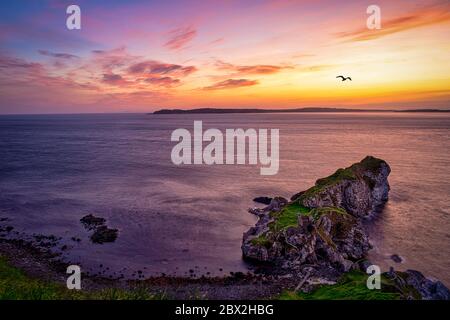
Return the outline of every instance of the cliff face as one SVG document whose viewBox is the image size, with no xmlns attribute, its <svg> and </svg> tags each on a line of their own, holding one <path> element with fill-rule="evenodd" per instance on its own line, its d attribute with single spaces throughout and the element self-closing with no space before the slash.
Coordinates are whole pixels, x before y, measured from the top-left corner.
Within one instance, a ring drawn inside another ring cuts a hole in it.
<svg viewBox="0 0 450 320">
<path fill-rule="evenodd" d="M 331 206 L 339 207 L 344 209 L 353 216 L 362 217 L 369 215 L 381 208 L 388 199 L 388 193 L 390 189 L 387 178 L 391 170 L 389 166 L 385 161 L 367 155 L 362 161 L 344 169 L 339 169 L 332 176 L 317 180 L 315 186 L 294 196 L 294 200 L 300 201 L 305 207 L 312 208 Z"/>
<path fill-rule="evenodd" d="M 292 270 L 306 264 L 310 264 L 334 269 L 341 272 L 349 270 L 357 260 L 364 258 L 371 247 L 369 241 L 360 224 L 360 218 L 368 215 L 380 208 L 388 199 L 389 186 L 387 178 L 391 170 L 385 161 L 371 157 L 366 157 L 362 161 L 344 169 L 339 169 L 331 176 L 318 180 L 312 188 L 294 195 L 290 201 L 280 197 L 273 199 L 269 206 L 263 209 L 252 209 L 250 212 L 259 216 L 259 220 L 256 225 L 248 230 L 243 237 L 242 251 L 245 258 L 258 261 L 276 263 L 286 269 Z"/>
<path fill-rule="evenodd" d="M 341 271 L 348 271 L 356 260 L 363 258 L 370 248 L 369 240 L 361 228 L 356 218 L 337 207 L 330 207 L 316 208 L 309 211 L 305 208 L 300 207 L 295 203 L 290 203 L 278 212 L 271 211 L 262 216 L 256 226 L 245 233 L 242 248 L 244 257 L 255 260 L 266 262 L 282 262 L 283 268 L 292 270 L 303 264 L 329 265 Z M 297 217 L 296 211 L 300 212 Z"/>
</svg>

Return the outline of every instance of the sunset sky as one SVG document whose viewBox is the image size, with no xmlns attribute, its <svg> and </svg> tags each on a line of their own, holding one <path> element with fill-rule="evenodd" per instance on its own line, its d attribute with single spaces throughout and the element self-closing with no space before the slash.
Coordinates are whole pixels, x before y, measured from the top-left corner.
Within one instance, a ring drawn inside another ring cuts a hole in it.
<svg viewBox="0 0 450 320">
<path fill-rule="evenodd" d="M 148 112 L 162 108 L 228 107 L 275 108 L 311 107 L 315 106 L 388 109 L 423 108 L 450 108 L 450 1 L 322 1 L 287 0 L 159 1 L 11 1 L 0 2 L 0 113 Z M 67 30 L 66 25 L 66 7 L 75 3 L 81 7 L 81 30 Z M 370 30 L 366 27 L 367 7 L 373 3 L 381 7 L 382 29 Z M 335 77 L 340 74 L 352 77 L 353 81 L 342 82 Z"/>
</svg>

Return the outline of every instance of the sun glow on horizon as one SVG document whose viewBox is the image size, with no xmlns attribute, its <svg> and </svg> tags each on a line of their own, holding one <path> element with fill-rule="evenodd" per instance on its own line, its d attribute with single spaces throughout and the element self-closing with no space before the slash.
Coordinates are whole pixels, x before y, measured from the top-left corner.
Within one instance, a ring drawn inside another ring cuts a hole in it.
<svg viewBox="0 0 450 320">
<path fill-rule="evenodd" d="M 366 29 L 366 6 L 353 0 L 343 5 L 337 1 L 316 2 L 279 0 L 239 2 L 232 1 L 192 2 L 190 6 L 178 1 L 168 3 L 131 1 L 126 4 L 120 1 L 96 2 L 80 1 L 82 16 L 82 30 L 66 30 L 65 25 L 66 0 L 57 3 L 50 1 L 30 5 L 21 1 L 0 4 L 0 113 L 151 111 L 162 108 L 226 107 L 232 108 L 249 107 L 276 108 L 327 106 L 340 106 L 364 108 L 450 108 L 450 4 L 446 1 L 380 1 L 383 27 L 379 30 Z M 352 76 L 352 81 L 341 82 L 336 75 Z"/>
</svg>

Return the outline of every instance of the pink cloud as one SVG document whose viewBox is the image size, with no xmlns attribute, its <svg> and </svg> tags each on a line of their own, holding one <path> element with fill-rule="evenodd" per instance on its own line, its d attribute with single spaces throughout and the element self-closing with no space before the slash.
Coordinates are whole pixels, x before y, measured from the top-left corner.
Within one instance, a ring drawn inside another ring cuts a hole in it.
<svg viewBox="0 0 450 320">
<path fill-rule="evenodd" d="M 293 67 L 291 66 L 267 65 L 234 65 L 230 63 L 227 63 L 220 60 L 216 62 L 216 66 L 221 70 L 226 70 L 235 72 L 235 75 L 268 74 L 272 74 L 277 73 L 285 69 L 290 69 Z"/>
<path fill-rule="evenodd" d="M 202 88 L 205 90 L 214 90 L 231 89 L 256 85 L 259 83 L 257 80 L 241 79 L 226 79 L 228 80 L 221 81 L 209 86 Z"/>
<path fill-rule="evenodd" d="M 103 74 L 102 82 L 110 85 L 121 86 L 126 86 L 131 85 L 134 83 L 132 81 L 128 81 L 121 76 L 122 75 L 116 74 L 111 73 L 109 74 Z"/>
<path fill-rule="evenodd" d="M 128 67 L 128 71 L 130 74 L 153 75 L 164 75 L 168 74 L 176 76 L 183 77 L 195 72 L 197 68 L 193 66 L 184 66 L 176 64 L 164 63 L 152 60 L 147 60 L 133 64 Z"/>
<path fill-rule="evenodd" d="M 173 30 L 169 32 L 169 39 L 165 44 L 164 46 L 172 50 L 177 50 L 181 49 L 187 45 L 196 36 L 197 32 L 193 27 L 189 27 L 185 28 L 178 28 Z"/>
<path fill-rule="evenodd" d="M 419 27 L 450 21 L 450 3 L 447 2 L 423 7 L 409 14 L 383 21 L 381 29 L 377 30 L 370 30 L 367 28 L 362 28 L 351 31 L 337 33 L 336 35 L 341 38 L 351 41 L 363 41 L 376 39 L 381 37 Z"/>
<path fill-rule="evenodd" d="M 139 57 L 129 54 L 124 46 L 110 50 L 92 50 L 93 56 L 88 62 L 87 69 L 95 69 L 99 67 L 106 73 L 110 73 L 116 68 L 121 68 L 126 67 L 132 63 L 139 59 Z"/>
<path fill-rule="evenodd" d="M 144 80 L 147 84 L 148 83 L 159 86 L 166 87 L 171 87 L 180 84 L 181 81 L 179 79 L 175 79 L 170 77 L 151 77 Z"/>
<path fill-rule="evenodd" d="M 51 57 L 56 58 L 65 59 L 69 59 L 80 58 L 77 56 L 72 54 L 64 53 L 57 53 L 45 50 L 38 50 L 38 53 L 42 55 Z"/>
</svg>

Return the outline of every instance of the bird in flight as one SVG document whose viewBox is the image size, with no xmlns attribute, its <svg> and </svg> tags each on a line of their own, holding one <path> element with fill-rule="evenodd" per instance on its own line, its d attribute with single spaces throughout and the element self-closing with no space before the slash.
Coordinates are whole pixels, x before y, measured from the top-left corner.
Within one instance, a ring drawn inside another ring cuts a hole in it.
<svg viewBox="0 0 450 320">
<path fill-rule="evenodd" d="M 341 78 L 343 82 L 344 81 L 348 80 L 352 81 L 351 77 L 345 77 L 341 75 L 340 75 L 335 78 Z"/>
</svg>

